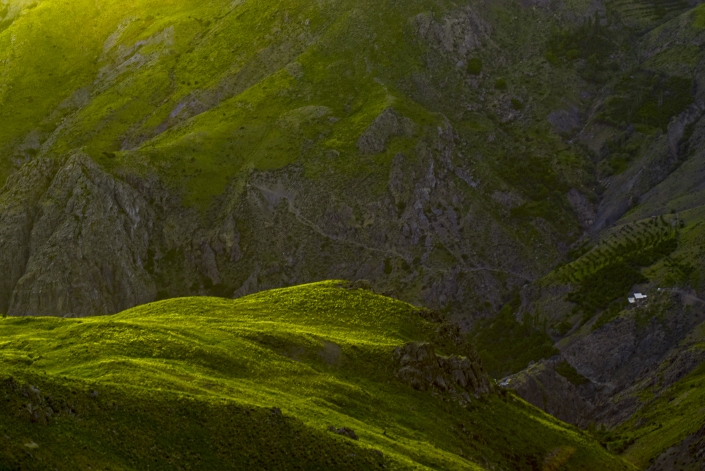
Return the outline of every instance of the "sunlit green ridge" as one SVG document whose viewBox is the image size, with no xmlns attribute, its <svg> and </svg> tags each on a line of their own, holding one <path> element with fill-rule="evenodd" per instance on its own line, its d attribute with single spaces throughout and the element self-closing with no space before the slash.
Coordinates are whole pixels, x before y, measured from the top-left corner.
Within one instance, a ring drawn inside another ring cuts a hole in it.
<svg viewBox="0 0 705 471">
<path fill-rule="evenodd" d="M 104 432 L 96 417 L 144 428 L 135 418 L 140 413 L 189 401 L 226 412 L 228 406 L 266 408 L 277 407 L 325 444 L 336 437 L 325 429 L 330 425 L 351 427 L 360 438 L 352 446 L 365 456 L 373 450 L 382 451 L 385 463 L 392 468 L 486 469 L 486 460 L 524 470 L 560 449 L 569 450 L 564 469 L 584 469 L 585 465 L 614 469 L 631 469 L 618 459 L 610 456 L 583 433 L 540 412 L 512 396 L 497 394 L 472 399 L 468 406 L 411 388 L 395 379 L 392 352 L 398 345 L 431 339 L 438 325 L 424 320 L 413 306 L 358 289 L 348 289 L 346 283 L 333 281 L 266 292 L 234 301 L 214 298 L 189 298 L 172 300 L 139 307 L 114 316 L 79 320 L 48 318 L 3 319 L 0 323 L 2 376 L 38 386 L 42 394 L 60 396 L 67 388 L 80 392 L 73 399 L 85 428 L 72 415 L 60 414 L 51 418 L 47 427 L 33 424 L 19 411 L 8 410 L 10 421 L 0 426 L 12 439 L 1 443 L 5 454 L 31 440 L 40 445 L 33 453 L 48 460 L 57 447 L 71 446 L 63 440 L 89 433 L 101 437 Z M 96 437 L 88 450 L 74 450 L 83 462 L 130 468 L 130 455 L 128 438 L 108 446 L 99 445 L 105 439 Z M 116 401 L 122 412 L 111 418 L 110 405 Z M 247 463 L 228 463 L 228 467 L 247 468 Z M 194 450 L 207 459 L 209 450 Z M 234 455 L 253 451 L 233 449 Z M 90 391 L 97 391 L 91 404 Z M 267 446 L 255 453 L 266 454 Z"/>
</svg>

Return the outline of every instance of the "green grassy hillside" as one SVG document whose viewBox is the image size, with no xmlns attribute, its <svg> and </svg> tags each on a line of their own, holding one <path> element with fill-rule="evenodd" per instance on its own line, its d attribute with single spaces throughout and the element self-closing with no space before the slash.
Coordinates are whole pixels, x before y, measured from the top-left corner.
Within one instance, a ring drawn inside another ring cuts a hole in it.
<svg viewBox="0 0 705 471">
<path fill-rule="evenodd" d="M 702 412 L 705 405 L 705 363 L 701 365 L 680 381 L 664 391 L 660 391 L 656 398 L 651 390 L 658 391 L 658 384 L 645 389 L 640 397 L 645 406 L 626 422 L 605 435 L 604 439 L 614 451 L 621 452 L 624 458 L 641 468 L 645 468 L 654 461 L 657 457 L 696 433 L 702 428 Z M 705 348 L 705 343 L 693 347 L 701 350 Z M 695 455 L 696 450 L 692 450 L 692 455 Z"/>
<path fill-rule="evenodd" d="M 189 201 L 207 205 L 213 196 L 222 193 L 228 180 L 245 168 L 272 169 L 301 160 L 304 141 L 317 143 L 304 161 L 312 172 L 317 159 L 334 150 L 344 157 L 334 161 L 344 171 L 367 172 L 375 168 L 382 157 L 361 162 L 349 160 L 359 136 L 385 108 L 393 106 L 423 124 L 440 122 L 438 117 L 411 102 L 393 84 L 418 69 L 422 46 L 404 39 L 411 30 L 397 17 L 426 11 L 431 4 L 423 1 L 380 7 L 377 14 L 361 14 L 368 7 L 358 2 L 329 2 L 324 6 L 308 0 L 282 3 L 274 0 L 252 3 L 221 1 L 208 3 L 164 1 L 156 2 L 72 2 L 71 6 L 46 0 L 19 16 L 0 33 L 0 54 L 5 65 L 2 121 L 12 121 L 12 126 L 3 126 L 0 146 L 15 146 L 24 139 L 30 140 L 16 152 L 27 155 L 40 153 L 60 156 L 82 146 L 91 156 L 113 166 L 156 168 L 177 187 L 186 186 Z M 12 168 L 8 158 L 2 165 L 5 176 Z M 61 39 L 63 31 L 74 30 L 70 39 Z M 22 44 L 11 43 L 13 37 L 23 37 Z M 384 83 L 374 79 L 384 75 Z"/>
<path fill-rule="evenodd" d="M 209 298 L 176 299 L 139 307 L 114 316 L 80 320 L 51 318 L 7 318 L 0 320 L 0 394 L 1 398 L 0 457 L 3 469 L 134 469 L 197 469 L 277 469 L 303 467 L 307 469 L 379 469 L 528 469 L 632 469 L 582 432 L 548 416 L 510 394 L 496 393 L 459 400 L 440 392 L 416 390 L 396 379 L 393 349 L 408 342 L 438 340 L 438 324 L 425 320 L 415 307 L 337 282 L 325 282 L 257 294 L 237 300 Z M 352 428 L 360 440 L 353 440 L 327 431 L 329 425 Z M 452 344 L 437 343 L 439 353 L 454 354 Z"/>
</svg>

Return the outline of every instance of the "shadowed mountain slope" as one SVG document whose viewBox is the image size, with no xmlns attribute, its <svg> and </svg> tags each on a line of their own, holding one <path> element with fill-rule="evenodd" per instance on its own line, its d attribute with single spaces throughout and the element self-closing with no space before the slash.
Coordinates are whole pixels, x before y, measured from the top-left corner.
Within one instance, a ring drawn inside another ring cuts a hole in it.
<svg viewBox="0 0 705 471">
<path fill-rule="evenodd" d="M 589 161 L 567 148 L 545 118 L 561 101 L 547 92 L 576 72 L 549 66 L 544 57 L 544 45 L 560 15 L 504 3 L 491 4 L 413 1 L 366 4 L 358 2 L 230 2 L 132 2 L 74 2 L 70 5 L 48 1 L 15 5 L 5 13 L 1 113 L 2 174 L 10 176 L 0 197 L 4 254 L 0 262 L 11 274 L 2 285 L 0 309 L 12 314 L 78 316 L 111 313 L 154 299 L 191 294 L 241 295 L 265 288 L 334 277 L 369 278 L 381 289 L 412 300 L 469 313 L 472 307 L 499 306 L 508 288 L 536 278 L 560 258 L 559 250 L 581 233 L 568 192 L 580 200 L 593 193 Z M 532 17 L 531 23 L 515 22 L 518 13 Z M 73 31 L 70 40 L 57 37 L 65 30 Z M 578 97 L 578 87 L 566 90 L 567 96 Z M 70 242 L 82 233 L 81 248 Z M 509 44 L 527 44 L 516 51 Z"/>
</svg>

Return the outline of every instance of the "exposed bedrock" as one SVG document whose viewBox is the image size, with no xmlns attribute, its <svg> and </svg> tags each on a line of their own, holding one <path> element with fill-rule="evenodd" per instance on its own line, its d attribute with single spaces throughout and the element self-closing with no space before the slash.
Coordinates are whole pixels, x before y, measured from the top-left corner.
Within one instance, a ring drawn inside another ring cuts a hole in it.
<svg viewBox="0 0 705 471">
<path fill-rule="evenodd" d="M 433 308 L 450 307 L 461 317 L 476 312 L 474 306 L 500 305 L 507 290 L 534 278 L 544 269 L 513 231 L 476 195 L 478 183 L 455 160 L 454 131 L 450 125 L 429 131 L 413 150 L 395 157 L 378 191 L 370 191 L 370 180 L 333 177 L 324 183 L 307 178 L 297 164 L 273 171 L 253 171 L 234 182 L 205 210 L 184 205 L 183 190 L 167 186 L 158 176 L 127 171 L 109 172 L 81 152 L 62 161 L 36 159 L 19 168 L 0 192 L 0 268 L 6 275 L 0 283 L 0 310 L 12 315 L 84 316 L 110 314 L 157 299 L 189 295 L 241 296 L 265 289 L 325 279 L 369 279 L 378 291 Z M 385 110 L 375 122 L 362 147 L 383 146 L 388 136 L 410 132 L 414 124 L 393 110 Z M 553 244 L 545 243 L 540 250 L 547 254 L 539 262 L 548 265 L 559 256 Z M 543 237 L 550 242 L 550 228 L 543 228 Z"/>
</svg>

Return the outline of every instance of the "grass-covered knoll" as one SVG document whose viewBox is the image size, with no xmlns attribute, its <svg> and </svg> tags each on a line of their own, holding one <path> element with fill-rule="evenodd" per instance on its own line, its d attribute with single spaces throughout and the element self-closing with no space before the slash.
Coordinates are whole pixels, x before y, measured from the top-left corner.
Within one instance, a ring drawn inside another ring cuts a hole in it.
<svg viewBox="0 0 705 471">
<path fill-rule="evenodd" d="M 389 468 L 480 469 L 497 465 L 513 469 L 537 469 L 560 453 L 562 469 L 631 469 L 623 462 L 607 453 L 584 434 L 534 409 L 511 395 L 491 394 L 462 405 L 446 396 L 418 391 L 395 379 L 394 348 L 409 342 L 433 340 L 438 324 L 424 320 L 415 307 L 337 282 L 327 282 L 261 293 L 240 299 L 192 298 L 163 301 L 109 317 L 84 319 L 6 318 L 0 321 L 3 420 L 0 430 L 6 437 L 0 444 L 2 459 L 25 469 L 41 469 L 47 462 L 58 469 L 74 469 L 75 463 L 110 469 L 164 469 L 177 465 L 185 469 L 205 469 L 294 467 L 364 469 L 384 465 Z M 329 425 L 352 428 L 359 438 L 357 442 L 327 431 Z"/>
</svg>

